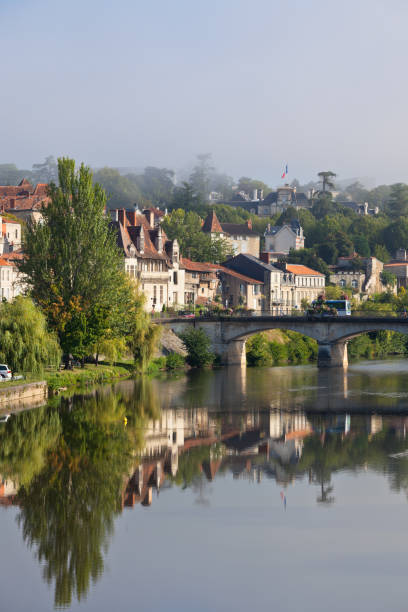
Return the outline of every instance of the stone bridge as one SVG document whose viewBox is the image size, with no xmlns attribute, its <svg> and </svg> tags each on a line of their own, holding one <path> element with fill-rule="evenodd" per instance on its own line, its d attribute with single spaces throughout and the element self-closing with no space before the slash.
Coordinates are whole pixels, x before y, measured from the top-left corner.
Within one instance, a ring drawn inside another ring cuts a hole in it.
<svg viewBox="0 0 408 612">
<path fill-rule="evenodd" d="M 348 363 L 347 350 L 347 341 L 363 333 L 384 330 L 404 333 L 408 333 L 408 318 L 380 317 L 327 317 L 319 319 L 302 316 L 258 316 L 240 317 L 208 318 L 204 317 L 192 318 L 165 318 L 156 320 L 157 323 L 170 328 L 177 334 L 191 328 L 202 328 L 211 339 L 212 350 L 221 356 L 222 363 L 230 365 L 246 365 L 245 347 L 246 339 L 253 334 L 273 329 L 289 330 L 301 333 L 316 340 L 318 344 L 318 367 L 329 367 L 336 366 L 347 367 Z"/>
</svg>

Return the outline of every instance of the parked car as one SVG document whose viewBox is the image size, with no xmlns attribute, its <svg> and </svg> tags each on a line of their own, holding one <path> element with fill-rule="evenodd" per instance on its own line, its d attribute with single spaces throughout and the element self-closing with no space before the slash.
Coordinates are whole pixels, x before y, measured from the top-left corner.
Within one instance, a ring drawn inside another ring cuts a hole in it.
<svg viewBox="0 0 408 612">
<path fill-rule="evenodd" d="M 7 364 L 0 364 L 0 381 L 9 380 L 12 378 L 12 373 Z"/>
<path fill-rule="evenodd" d="M 0 415 L 0 423 L 6 423 L 9 419 L 11 415 L 9 414 L 2 414 L 4 415 Z"/>
</svg>

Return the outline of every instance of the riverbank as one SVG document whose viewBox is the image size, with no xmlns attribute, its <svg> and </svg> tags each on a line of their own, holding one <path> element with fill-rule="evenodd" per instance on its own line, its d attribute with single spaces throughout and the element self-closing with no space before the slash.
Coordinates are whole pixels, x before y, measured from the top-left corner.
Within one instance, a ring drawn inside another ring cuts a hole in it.
<svg viewBox="0 0 408 612">
<path fill-rule="evenodd" d="M 97 366 L 93 364 L 86 364 L 84 368 L 75 368 L 72 370 L 65 370 L 49 372 L 44 377 L 48 385 L 48 389 L 52 392 L 77 386 L 81 386 L 105 383 L 130 377 L 133 372 L 132 366 L 127 364 L 115 365 L 110 365 L 100 364 Z"/>
</svg>

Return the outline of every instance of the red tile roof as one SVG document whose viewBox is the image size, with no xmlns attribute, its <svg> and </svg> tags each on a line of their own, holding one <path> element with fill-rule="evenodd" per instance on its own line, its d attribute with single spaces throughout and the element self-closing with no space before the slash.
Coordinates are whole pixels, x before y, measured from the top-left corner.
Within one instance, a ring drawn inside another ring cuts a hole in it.
<svg viewBox="0 0 408 612">
<path fill-rule="evenodd" d="M 219 266 L 212 264 L 201 262 L 195 262 L 185 257 L 181 257 L 180 260 L 181 265 L 185 270 L 195 272 L 214 272 Z"/>
<path fill-rule="evenodd" d="M 223 233 L 223 230 L 214 210 L 212 210 L 207 216 L 202 227 L 202 231 L 208 233 Z"/>
<path fill-rule="evenodd" d="M 286 270 L 291 273 L 299 275 L 316 276 L 325 276 L 325 275 L 317 271 L 303 265 L 293 264 L 286 264 Z"/>
</svg>

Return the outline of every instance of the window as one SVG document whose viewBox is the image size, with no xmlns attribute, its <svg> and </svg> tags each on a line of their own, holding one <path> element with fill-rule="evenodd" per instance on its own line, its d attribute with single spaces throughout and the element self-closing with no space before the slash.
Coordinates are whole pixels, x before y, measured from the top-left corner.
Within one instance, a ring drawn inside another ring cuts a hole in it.
<svg viewBox="0 0 408 612">
<path fill-rule="evenodd" d="M 358 288 L 358 281 L 354 279 L 353 279 L 351 284 L 353 288 Z"/>
<path fill-rule="evenodd" d="M 204 287 L 201 289 L 202 293 L 206 292 L 205 291 L 205 288 Z"/>
<path fill-rule="evenodd" d="M 18 231 L 16 228 L 15 233 L 15 237 L 17 240 L 18 236 Z"/>
<path fill-rule="evenodd" d="M 157 287 L 155 286 L 153 286 L 153 304 L 156 304 L 157 298 Z"/>
<path fill-rule="evenodd" d="M 160 303 L 163 303 L 163 285 L 160 285 Z"/>
<path fill-rule="evenodd" d="M 340 280 L 340 285 L 341 287 L 345 287 L 346 285 L 346 281 L 343 279 Z"/>
<path fill-rule="evenodd" d="M 173 282 L 176 286 L 178 283 L 178 274 L 175 270 L 175 272 L 173 272 Z"/>
<path fill-rule="evenodd" d="M 197 273 L 193 272 L 192 274 L 192 278 L 195 279 L 197 278 Z"/>
</svg>

